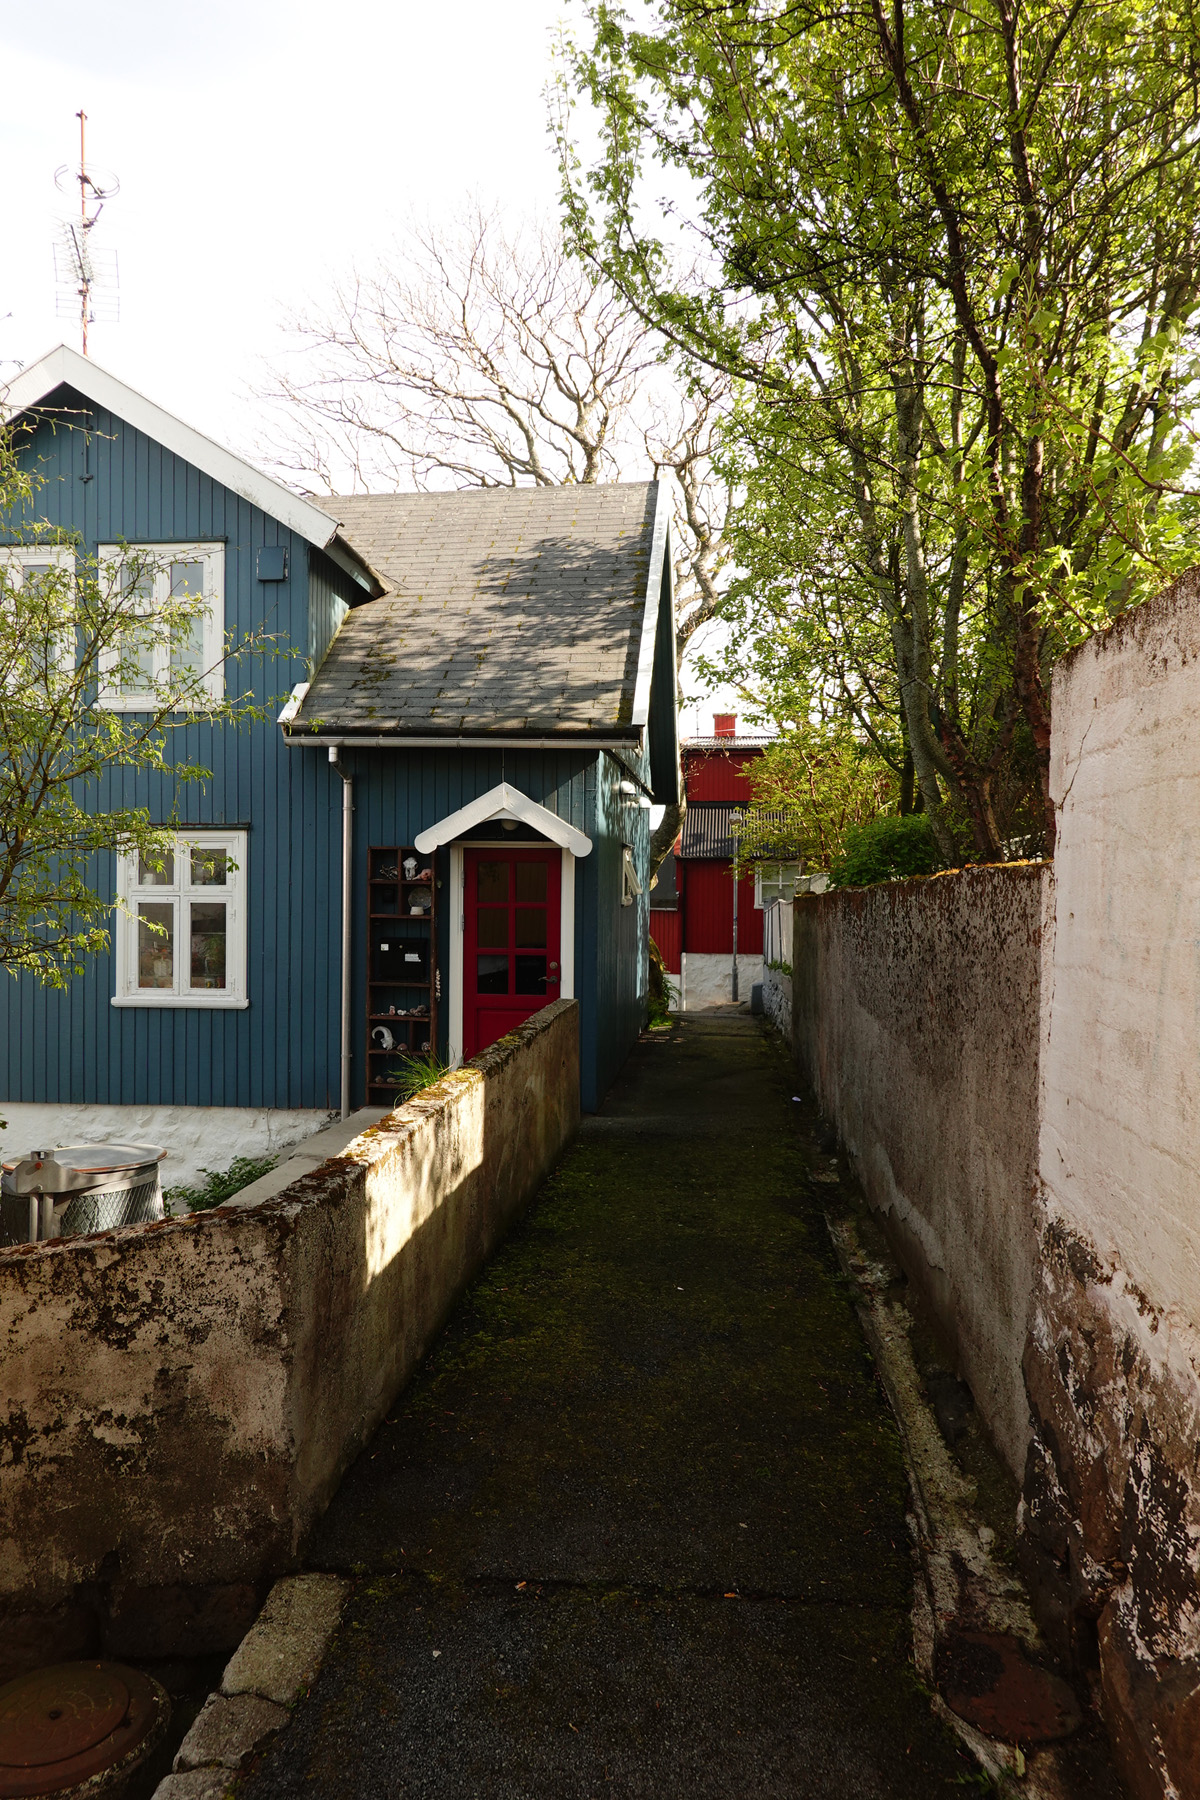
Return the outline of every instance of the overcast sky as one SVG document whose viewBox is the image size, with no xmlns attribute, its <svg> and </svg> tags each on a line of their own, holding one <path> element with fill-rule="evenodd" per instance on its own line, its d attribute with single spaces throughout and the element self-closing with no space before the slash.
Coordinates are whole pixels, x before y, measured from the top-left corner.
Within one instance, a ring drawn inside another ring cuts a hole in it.
<svg viewBox="0 0 1200 1800">
<path fill-rule="evenodd" d="M 404 213 L 454 210 L 470 192 L 517 212 L 554 209 L 555 179 L 543 101 L 553 28 L 568 11 L 563 0 L 323 0 L 38 0 L 0 0 L 0 150 L 7 179 L 0 253 L 0 375 L 37 358 L 60 341 L 79 347 L 77 304 L 66 295 L 67 317 L 60 317 L 53 251 L 59 220 L 78 210 L 78 189 L 56 190 L 55 170 L 78 165 L 78 109 L 87 111 L 89 165 L 118 175 L 121 190 L 105 207 L 92 243 L 118 254 L 120 320 L 91 327 L 90 349 L 96 360 L 164 406 L 244 454 L 254 440 L 251 390 L 279 343 L 284 311 L 324 292 L 332 276 L 387 244 Z M 713 702 L 707 700 L 684 728 L 708 730 Z"/>
</svg>

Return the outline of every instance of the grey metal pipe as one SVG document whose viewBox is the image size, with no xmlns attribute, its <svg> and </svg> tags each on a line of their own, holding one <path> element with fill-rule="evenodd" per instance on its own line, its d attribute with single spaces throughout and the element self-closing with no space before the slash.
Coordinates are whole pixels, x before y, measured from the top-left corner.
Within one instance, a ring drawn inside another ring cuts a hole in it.
<svg viewBox="0 0 1200 1800">
<path fill-rule="evenodd" d="M 331 745 L 328 752 L 330 764 L 334 766 L 343 781 L 342 836 L 342 916 L 340 1117 L 345 1120 L 350 1115 L 352 914 L 353 822 L 353 778 L 341 764 L 338 745 Z"/>
</svg>

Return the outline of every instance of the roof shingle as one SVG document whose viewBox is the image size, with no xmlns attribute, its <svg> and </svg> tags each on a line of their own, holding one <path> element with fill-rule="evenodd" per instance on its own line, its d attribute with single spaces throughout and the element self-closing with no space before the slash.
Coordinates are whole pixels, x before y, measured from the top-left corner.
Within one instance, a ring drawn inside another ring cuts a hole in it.
<svg viewBox="0 0 1200 1800">
<path fill-rule="evenodd" d="M 600 734 L 630 727 L 645 603 L 658 483 L 647 482 L 561 488 L 484 489 L 450 493 L 349 496 L 321 503 L 342 522 L 343 535 L 390 585 L 388 596 L 356 606 L 346 617 L 295 718 L 291 729 L 407 735 Z"/>
</svg>

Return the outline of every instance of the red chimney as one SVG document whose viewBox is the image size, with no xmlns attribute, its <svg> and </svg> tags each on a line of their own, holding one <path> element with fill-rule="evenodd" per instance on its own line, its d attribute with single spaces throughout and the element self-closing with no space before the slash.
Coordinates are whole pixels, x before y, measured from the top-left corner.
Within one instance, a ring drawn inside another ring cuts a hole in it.
<svg viewBox="0 0 1200 1800">
<path fill-rule="evenodd" d="M 714 719 L 714 735 L 720 737 L 734 737 L 736 733 L 736 714 L 715 714 Z"/>
</svg>

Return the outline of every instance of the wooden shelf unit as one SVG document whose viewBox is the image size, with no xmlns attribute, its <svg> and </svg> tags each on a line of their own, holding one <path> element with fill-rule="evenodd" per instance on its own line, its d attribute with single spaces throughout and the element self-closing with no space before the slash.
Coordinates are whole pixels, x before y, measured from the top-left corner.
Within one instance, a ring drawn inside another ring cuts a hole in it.
<svg viewBox="0 0 1200 1800">
<path fill-rule="evenodd" d="M 412 846 L 375 846 L 369 848 L 367 906 L 366 1104 L 386 1105 L 398 1095 L 397 1071 L 406 1056 L 437 1049 L 437 961 L 436 882 L 432 857 L 423 859 Z M 416 863 L 416 879 L 404 877 L 405 861 Z M 427 901 L 425 908 L 413 911 L 414 902 Z M 378 1033 L 391 1035 L 391 1045 Z"/>
</svg>

